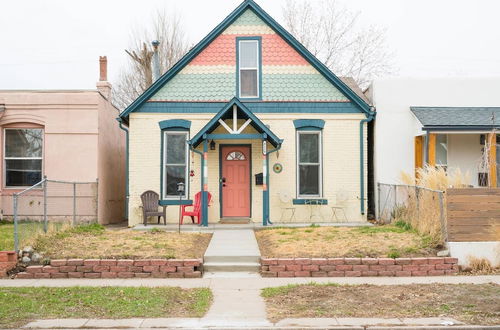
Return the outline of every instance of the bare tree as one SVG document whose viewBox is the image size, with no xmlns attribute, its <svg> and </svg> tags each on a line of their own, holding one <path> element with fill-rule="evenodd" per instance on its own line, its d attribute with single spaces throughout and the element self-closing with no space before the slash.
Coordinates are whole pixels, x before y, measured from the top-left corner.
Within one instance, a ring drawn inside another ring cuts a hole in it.
<svg viewBox="0 0 500 330">
<path fill-rule="evenodd" d="M 304 1 L 288 0 L 283 8 L 283 14 L 286 28 L 314 55 L 339 76 L 352 76 L 362 88 L 367 87 L 373 78 L 391 73 L 395 70 L 392 63 L 393 54 L 386 45 L 386 29 L 374 26 L 362 27 L 358 25 L 359 12 L 355 13 L 342 6 L 335 0 L 328 0 L 316 1 L 313 6 L 310 1 Z"/>
<path fill-rule="evenodd" d="M 162 74 L 172 67 L 189 49 L 189 43 L 181 22 L 180 16 L 176 13 L 169 13 L 164 10 L 155 12 L 150 25 L 137 29 L 132 30 L 131 35 L 131 43 L 128 49 L 125 50 L 129 57 L 129 61 L 126 66 L 120 73 L 117 82 L 114 83 L 113 92 L 113 103 L 121 109 L 124 109 L 149 87 L 152 83 L 152 71 L 151 64 L 153 52 L 151 43 L 154 39 L 160 41 L 159 49 L 160 63 L 160 71 Z"/>
</svg>

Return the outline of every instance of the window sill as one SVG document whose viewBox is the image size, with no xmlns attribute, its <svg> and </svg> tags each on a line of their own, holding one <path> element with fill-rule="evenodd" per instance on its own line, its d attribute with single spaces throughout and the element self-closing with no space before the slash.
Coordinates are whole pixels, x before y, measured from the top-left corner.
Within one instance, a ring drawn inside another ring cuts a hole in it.
<svg viewBox="0 0 500 330">
<path fill-rule="evenodd" d="M 167 200 L 161 200 L 159 201 L 159 205 L 163 206 L 172 205 L 191 205 L 193 204 L 193 200 L 186 199 L 182 199 L 181 201 L 178 199 L 169 199 Z"/>
<path fill-rule="evenodd" d="M 293 199 L 293 205 L 328 205 L 328 201 L 327 199 L 315 198 L 300 198 L 298 199 Z"/>
</svg>

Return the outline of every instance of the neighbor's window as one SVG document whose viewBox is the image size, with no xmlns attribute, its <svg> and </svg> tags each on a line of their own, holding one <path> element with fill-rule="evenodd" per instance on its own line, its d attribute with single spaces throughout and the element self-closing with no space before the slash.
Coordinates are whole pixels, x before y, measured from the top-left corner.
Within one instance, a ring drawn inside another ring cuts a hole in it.
<svg viewBox="0 0 500 330">
<path fill-rule="evenodd" d="M 240 97 L 247 98 L 259 98 L 259 69 L 260 65 L 259 60 L 259 40 L 239 40 L 239 75 Z"/>
<path fill-rule="evenodd" d="M 447 140 L 447 135 L 445 134 L 437 134 L 436 137 L 436 156 L 435 154 L 436 160 L 436 166 L 441 167 L 443 167 L 446 171 L 448 163 L 447 155 L 448 151 Z"/>
<path fill-rule="evenodd" d="M 5 153 L 4 160 L 5 162 L 4 167 L 5 185 L 8 187 L 25 187 L 34 185 L 42 180 L 43 138 L 43 129 L 13 129 L 9 128 L 4 130 L 4 147 Z"/>
<path fill-rule="evenodd" d="M 181 182 L 185 184 L 185 191 L 183 197 L 184 199 L 187 195 L 188 189 L 187 185 L 189 180 L 187 180 L 188 173 L 188 153 L 187 144 L 188 132 L 178 132 L 164 131 L 164 173 L 163 177 L 164 181 L 164 198 L 178 198 L 179 194 L 177 191 L 177 185 Z"/>
<path fill-rule="evenodd" d="M 298 131 L 297 134 L 297 167 L 298 197 L 321 197 L 321 179 L 322 173 L 321 156 L 321 131 L 313 132 Z"/>
</svg>

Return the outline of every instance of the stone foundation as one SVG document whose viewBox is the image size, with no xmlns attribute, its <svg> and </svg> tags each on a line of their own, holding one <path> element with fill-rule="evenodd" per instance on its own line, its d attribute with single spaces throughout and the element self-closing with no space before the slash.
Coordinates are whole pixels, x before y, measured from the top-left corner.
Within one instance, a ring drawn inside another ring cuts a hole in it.
<svg viewBox="0 0 500 330">
<path fill-rule="evenodd" d="M 50 265 L 42 266 L 28 266 L 25 272 L 18 273 L 16 277 L 20 279 L 47 278 L 152 278 L 202 278 L 202 267 L 203 263 L 201 259 L 140 259 L 136 260 L 126 259 L 114 260 L 116 259 L 61 259 L 59 260 L 51 260 Z"/>
<path fill-rule="evenodd" d="M 455 274 L 459 271 L 457 258 L 443 257 L 430 257 L 428 258 L 398 258 L 394 259 L 390 258 L 261 258 L 261 275 L 264 277 L 350 277 L 373 276 L 432 276 L 451 275 Z"/>
</svg>

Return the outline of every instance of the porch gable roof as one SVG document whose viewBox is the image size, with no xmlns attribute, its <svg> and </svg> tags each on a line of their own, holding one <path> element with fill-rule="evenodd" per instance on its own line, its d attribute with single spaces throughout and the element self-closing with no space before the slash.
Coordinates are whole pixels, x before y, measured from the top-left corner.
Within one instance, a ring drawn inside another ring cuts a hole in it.
<svg viewBox="0 0 500 330">
<path fill-rule="evenodd" d="M 236 106 L 241 112 L 243 116 L 243 119 L 251 120 L 250 125 L 256 129 L 260 133 L 266 135 L 266 140 L 276 147 L 284 141 L 278 138 L 260 119 L 253 114 L 251 110 L 246 107 L 239 99 L 235 97 L 229 102 L 188 142 L 195 148 L 203 141 L 205 135 L 212 133 L 220 124 L 219 120 L 224 119 L 232 112 L 233 106 Z M 228 136 L 233 135 L 228 133 Z"/>
<path fill-rule="evenodd" d="M 454 129 L 473 130 L 489 130 L 500 127 L 500 107 L 421 107 L 411 106 L 410 109 L 415 116 L 420 122 L 424 126 L 424 130 Z"/>
</svg>

